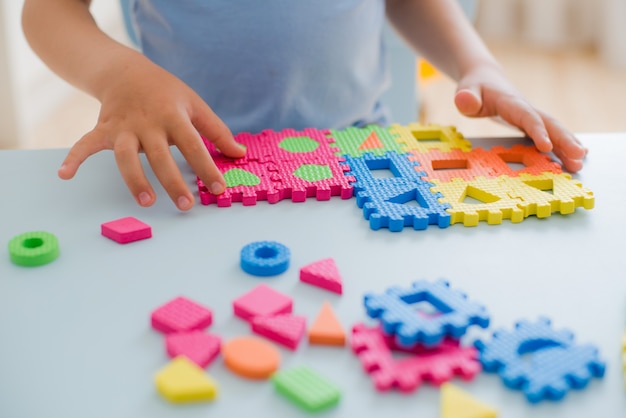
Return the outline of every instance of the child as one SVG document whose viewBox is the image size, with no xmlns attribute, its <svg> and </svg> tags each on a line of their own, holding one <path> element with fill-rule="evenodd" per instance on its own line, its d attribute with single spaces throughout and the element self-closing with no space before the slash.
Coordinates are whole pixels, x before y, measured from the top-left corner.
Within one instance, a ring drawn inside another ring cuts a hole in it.
<svg viewBox="0 0 626 418">
<path fill-rule="evenodd" d="M 58 172 L 62 179 L 72 179 L 82 162 L 96 152 L 112 148 L 120 173 L 140 206 L 151 206 L 156 196 L 143 171 L 138 153 L 143 150 L 153 171 L 180 211 L 192 208 L 194 199 L 168 149 L 175 144 L 197 175 L 216 194 L 224 192 L 224 180 L 203 145 L 199 134 L 211 141 L 228 157 L 242 157 L 246 152 L 234 142 L 232 132 L 305 127 L 332 128 L 389 122 L 379 99 L 388 82 L 381 31 L 385 16 L 413 48 L 459 83 L 454 103 L 462 114 L 474 117 L 494 116 L 522 129 L 542 152 L 554 151 L 569 172 L 579 171 L 587 150 L 557 121 L 530 105 L 508 80 L 454 0 L 132 0 L 133 13 L 143 54 L 117 43 L 100 31 L 89 11 L 90 0 L 24 0 L 23 27 L 31 47 L 57 74 L 101 101 L 101 110 L 96 127 L 73 146 Z"/>
</svg>

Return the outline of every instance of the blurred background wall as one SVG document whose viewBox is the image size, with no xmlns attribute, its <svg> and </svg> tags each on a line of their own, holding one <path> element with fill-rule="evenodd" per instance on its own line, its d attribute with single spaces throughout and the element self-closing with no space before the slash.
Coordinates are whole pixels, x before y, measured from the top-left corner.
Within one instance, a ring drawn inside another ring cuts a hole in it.
<svg viewBox="0 0 626 418">
<path fill-rule="evenodd" d="M 626 0 L 478 0 L 474 21 L 478 30 L 513 82 L 534 104 L 554 115 L 575 132 L 626 131 L 626 120 L 623 116 L 626 103 Z M 23 36 L 20 25 L 21 0 L 0 0 L 0 148 L 68 147 L 95 125 L 99 108 L 97 101 L 74 89 L 49 71 L 30 50 Z M 455 125 L 467 136 L 514 135 L 518 132 L 486 120 L 475 120 L 461 117 L 453 106 L 454 83 L 438 73 L 416 74 L 419 100 L 415 120 Z M 121 42 L 130 44 L 124 25 L 119 1 L 111 0 L 93 0 L 92 11 L 100 26 L 110 35 Z M 395 79 L 395 83 L 410 83 Z"/>
</svg>

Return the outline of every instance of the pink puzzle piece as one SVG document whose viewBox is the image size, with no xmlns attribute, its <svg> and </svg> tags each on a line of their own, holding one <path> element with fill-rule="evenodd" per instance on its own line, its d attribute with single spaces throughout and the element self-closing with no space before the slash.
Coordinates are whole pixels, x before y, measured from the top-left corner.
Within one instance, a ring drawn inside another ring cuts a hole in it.
<svg viewBox="0 0 626 418">
<path fill-rule="evenodd" d="M 126 217 L 117 220 L 106 222 L 101 225 L 101 234 L 104 236 L 122 244 L 128 243 L 152 237 L 152 231 L 150 226 L 133 217 Z"/>
<path fill-rule="evenodd" d="M 166 350 L 169 357 L 174 358 L 180 355 L 184 355 L 190 360 L 199 366 L 205 368 L 219 355 L 221 346 L 221 338 L 215 335 L 201 331 L 194 331 L 186 333 L 175 333 L 166 335 Z"/>
<path fill-rule="evenodd" d="M 287 314 L 268 317 L 259 316 L 252 319 L 251 324 L 252 331 L 283 345 L 292 350 L 296 349 L 306 330 L 306 318 L 302 316 L 296 316 Z"/>
<path fill-rule="evenodd" d="M 257 316 L 273 316 L 281 314 L 286 314 L 292 312 L 293 301 L 290 297 L 279 292 L 264 284 L 260 284 L 250 291 L 236 299 L 233 303 L 234 312 L 236 316 L 248 321 Z"/>
<path fill-rule="evenodd" d="M 458 341 L 447 339 L 443 341 L 441 345 L 433 348 L 427 348 L 420 346 L 407 350 L 401 349 L 395 345 L 393 337 L 386 336 L 380 327 L 369 328 L 362 324 L 357 324 L 353 329 L 351 344 L 353 351 L 360 359 L 365 371 L 371 375 L 377 390 L 385 391 L 395 387 L 404 392 L 411 392 L 418 388 L 422 382 L 426 380 L 438 386 L 457 375 L 466 380 L 471 380 L 482 369 L 478 359 L 478 351 L 473 347 L 461 347 Z M 392 350 L 407 352 L 414 355 L 397 360 L 393 357 Z"/>
<path fill-rule="evenodd" d="M 153 328 L 161 332 L 166 334 L 178 332 L 186 332 L 196 330 L 203 330 L 212 324 L 212 311 L 182 296 L 176 298 L 156 309 L 151 316 L 151 323 Z"/>
<path fill-rule="evenodd" d="M 300 269 L 300 279 L 302 282 L 310 284 L 338 294 L 342 294 L 342 279 L 333 258 L 327 258 L 312 263 L 305 266 Z"/>
</svg>

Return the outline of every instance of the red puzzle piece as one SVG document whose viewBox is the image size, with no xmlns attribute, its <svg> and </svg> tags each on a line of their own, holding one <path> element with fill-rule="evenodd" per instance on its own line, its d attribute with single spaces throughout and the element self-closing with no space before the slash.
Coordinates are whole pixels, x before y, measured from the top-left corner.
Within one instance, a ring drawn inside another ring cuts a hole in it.
<svg viewBox="0 0 626 418">
<path fill-rule="evenodd" d="M 404 392 L 410 392 L 418 388 L 423 381 L 427 380 L 438 386 L 457 375 L 466 380 L 470 380 L 482 369 L 478 359 L 478 351 L 473 347 L 461 347 L 458 341 L 447 339 L 439 346 L 431 348 L 426 348 L 419 345 L 410 349 L 402 349 L 395 344 L 393 337 L 386 336 L 380 327 L 369 328 L 362 324 L 357 324 L 353 329 L 351 345 L 354 352 L 360 359 L 365 371 L 371 375 L 377 390 L 385 391 L 395 387 Z M 413 354 L 413 356 L 397 360 L 393 358 L 392 350 L 398 350 Z"/>
</svg>

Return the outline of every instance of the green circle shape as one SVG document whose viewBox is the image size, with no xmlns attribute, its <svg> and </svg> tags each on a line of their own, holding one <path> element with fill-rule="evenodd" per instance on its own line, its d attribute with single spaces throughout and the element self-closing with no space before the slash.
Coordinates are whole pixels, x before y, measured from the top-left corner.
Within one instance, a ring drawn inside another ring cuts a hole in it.
<svg viewBox="0 0 626 418">
<path fill-rule="evenodd" d="M 32 267 L 47 264 L 55 260 L 59 254 L 59 245 L 56 236 L 48 232 L 40 231 L 33 231 L 24 233 L 16 236 L 11 239 L 8 244 L 9 253 L 11 261 L 19 266 Z"/>
</svg>

